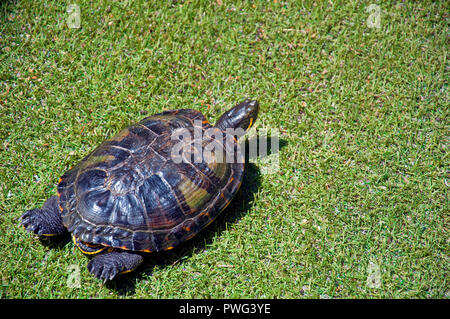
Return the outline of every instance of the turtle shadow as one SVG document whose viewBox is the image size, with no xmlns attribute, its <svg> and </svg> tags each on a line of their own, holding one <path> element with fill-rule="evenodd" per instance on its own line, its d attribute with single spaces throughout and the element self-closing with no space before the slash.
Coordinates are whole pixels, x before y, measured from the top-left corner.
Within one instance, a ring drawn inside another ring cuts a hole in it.
<svg viewBox="0 0 450 319">
<path fill-rule="evenodd" d="M 50 236 L 42 236 L 38 237 L 39 240 L 42 245 L 50 249 L 63 249 L 71 240 L 71 235 L 68 231 L 66 233 L 58 235 Z"/>
<path fill-rule="evenodd" d="M 151 276 L 156 267 L 170 267 L 178 264 L 182 264 L 188 258 L 206 249 L 221 233 L 227 229 L 229 225 L 237 222 L 250 212 L 253 202 L 262 180 L 262 174 L 258 166 L 251 162 L 247 146 L 245 155 L 246 161 L 246 168 L 244 173 L 242 186 L 228 207 L 206 228 L 190 240 L 181 244 L 172 250 L 149 254 L 144 254 L 144 263 L 135 271 L 119 276 L 113 280 L 106 282 L 105 286 L 109 289 L 115 290 L 120 295 L 129 295 L 134 294 L 135 289 L 135 285 L 138 281 L 145 280 L 145 277 Z M 280 140 L 278 151 L 288 143 L 284 140 Z M 271 150 L 269 147 L 267 155 L 271 155 Z M 272 137 L 268 136 L 265 138 L 269 139 Z"/>
<path fill-rule="evenodd" d="M 8 15 L 12 13 L 13 11 L 13 6 L 15 6 L 15 3 L 12 1 L 4 0 L 0 0 L 0 21 L 2 21 L 4 23 L 6 22 L 1 20 L 6 20 Z"/>
</svg>

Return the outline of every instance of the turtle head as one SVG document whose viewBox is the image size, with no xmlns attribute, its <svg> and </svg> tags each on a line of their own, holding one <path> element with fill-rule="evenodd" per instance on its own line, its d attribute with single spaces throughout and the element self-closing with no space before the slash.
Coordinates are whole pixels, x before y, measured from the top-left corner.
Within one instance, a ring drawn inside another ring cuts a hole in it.
<svg viewBox="0 0 450 319">
<path fill-rule="evenodd" d="M 228 128 L 236 129 L 240 128 L 244 130 L 245 132 L 249 130 L 257 119 L 259 108 L 259 104 L 256 100 L 252 100 L 246 99 L 222 115 L 217 122 L 215 126 L 224 131 Z"/>
</svg>

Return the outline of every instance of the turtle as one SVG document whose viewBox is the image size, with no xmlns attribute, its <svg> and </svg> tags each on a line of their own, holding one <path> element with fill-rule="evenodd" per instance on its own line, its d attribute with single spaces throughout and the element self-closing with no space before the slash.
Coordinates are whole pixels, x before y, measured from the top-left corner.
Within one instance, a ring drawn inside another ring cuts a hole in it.
<svg viewBox="0 0 450 319">
<path fill-rule="evenodd" d="M 26 211 L 21 217 L 21 224 L 28 231 L 42 237 L 70 234 L 74 245 L 83 253 L 92 257 L 86 267 L 90 273 L 104 282 L 114 279 L 119 275 L 133 271 L 142 264 L 146 253 L 154 253 L 172 249 L 193 237 L 212 222 L 227 206 L 239 189 L 243 179 L 245 159 L 237 139 L 247 132 L 256 120 L 259 110 L 259 103 L 255 100 L 246 99 L 224 113 L 213 127 L 200 111 L 189 109 L 170 110 L 149 116 L 122 130 L 115 136 L 106 140 L 60 177 L 57 186 L 57 194 L 46 200 L 42 207 Z"/>
</svg>

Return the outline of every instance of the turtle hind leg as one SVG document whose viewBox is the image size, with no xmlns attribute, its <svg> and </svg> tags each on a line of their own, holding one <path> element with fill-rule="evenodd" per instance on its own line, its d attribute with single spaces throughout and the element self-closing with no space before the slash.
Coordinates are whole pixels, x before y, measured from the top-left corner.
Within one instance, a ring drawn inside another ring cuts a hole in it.
<svg viewBox="0 0 450 319">
<path fill-rule="evenodd" d="M 21 223 L 25 228 L 27 230 L 36 234 L 40 236 L 50 236 L 63 234 L 67 232 L 67 229 L 63 226 L 61 214 L 58 203 L 58 196 L 52 196 L 45 202 L 42 208 L 38 208 L 26 211 L 21 217 Z"/>
<path fill-rule="evenodd" d="M 114 279 L 117 275 L 130 272 L 134 270 L 143 262 L 144 258 L 140 254 L 129 251 L 118 250 L 102 254 L 96 256 L 89 262 L 87 267 L 90 272 L 99 279 L 105 281 Z"/>
</svg>

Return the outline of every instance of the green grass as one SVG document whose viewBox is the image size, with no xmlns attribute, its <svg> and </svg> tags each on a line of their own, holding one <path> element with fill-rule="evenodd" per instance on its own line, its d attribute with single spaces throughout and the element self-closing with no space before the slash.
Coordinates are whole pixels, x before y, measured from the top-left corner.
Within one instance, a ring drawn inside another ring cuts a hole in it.
<svg viewBox="0 0 450 319">
<path fill-rule="evenodd" d="M 449 298 L 449 186 L 448 1 L 378 1 L 381 14 L 380 28 L 368 28 L 368 6 L 376 1 L 327 1 L 313 2 L 269 1 L 240 2 L 222 1 L 154 1 L 74 1 L 1 1 L 0 10 L 0 298 L 230 298 Z M 19 218 L 24 211 L 40 205 L 55 192 L 57 178 L 104 140 L 132 122 L 165 109 L 196 108 L 214 121 L 231 106 L 246 97 L 257 98 L 262 106 L 256 128 L 279 128 L 282 142 L 279 173 L 262 175 L 263 159 L 249 165 L 242 189 L 224 214 L 199 236 L 180 247 L 164 254 L 150 255 L 141 269 L 104 286 L 85 269 L 88 261 L 70 242 L 43 243 L 19 226 Z M 66 6 L 74 2 L 81 8 L 81 29 L 68 29 Z M 367 284 L 370 262 L 380 267 L 381 285 L 378 289 Z M 70 288 L 67 284 L 71 264 L 80 267 L 80 288 Z"/>
</svg>

